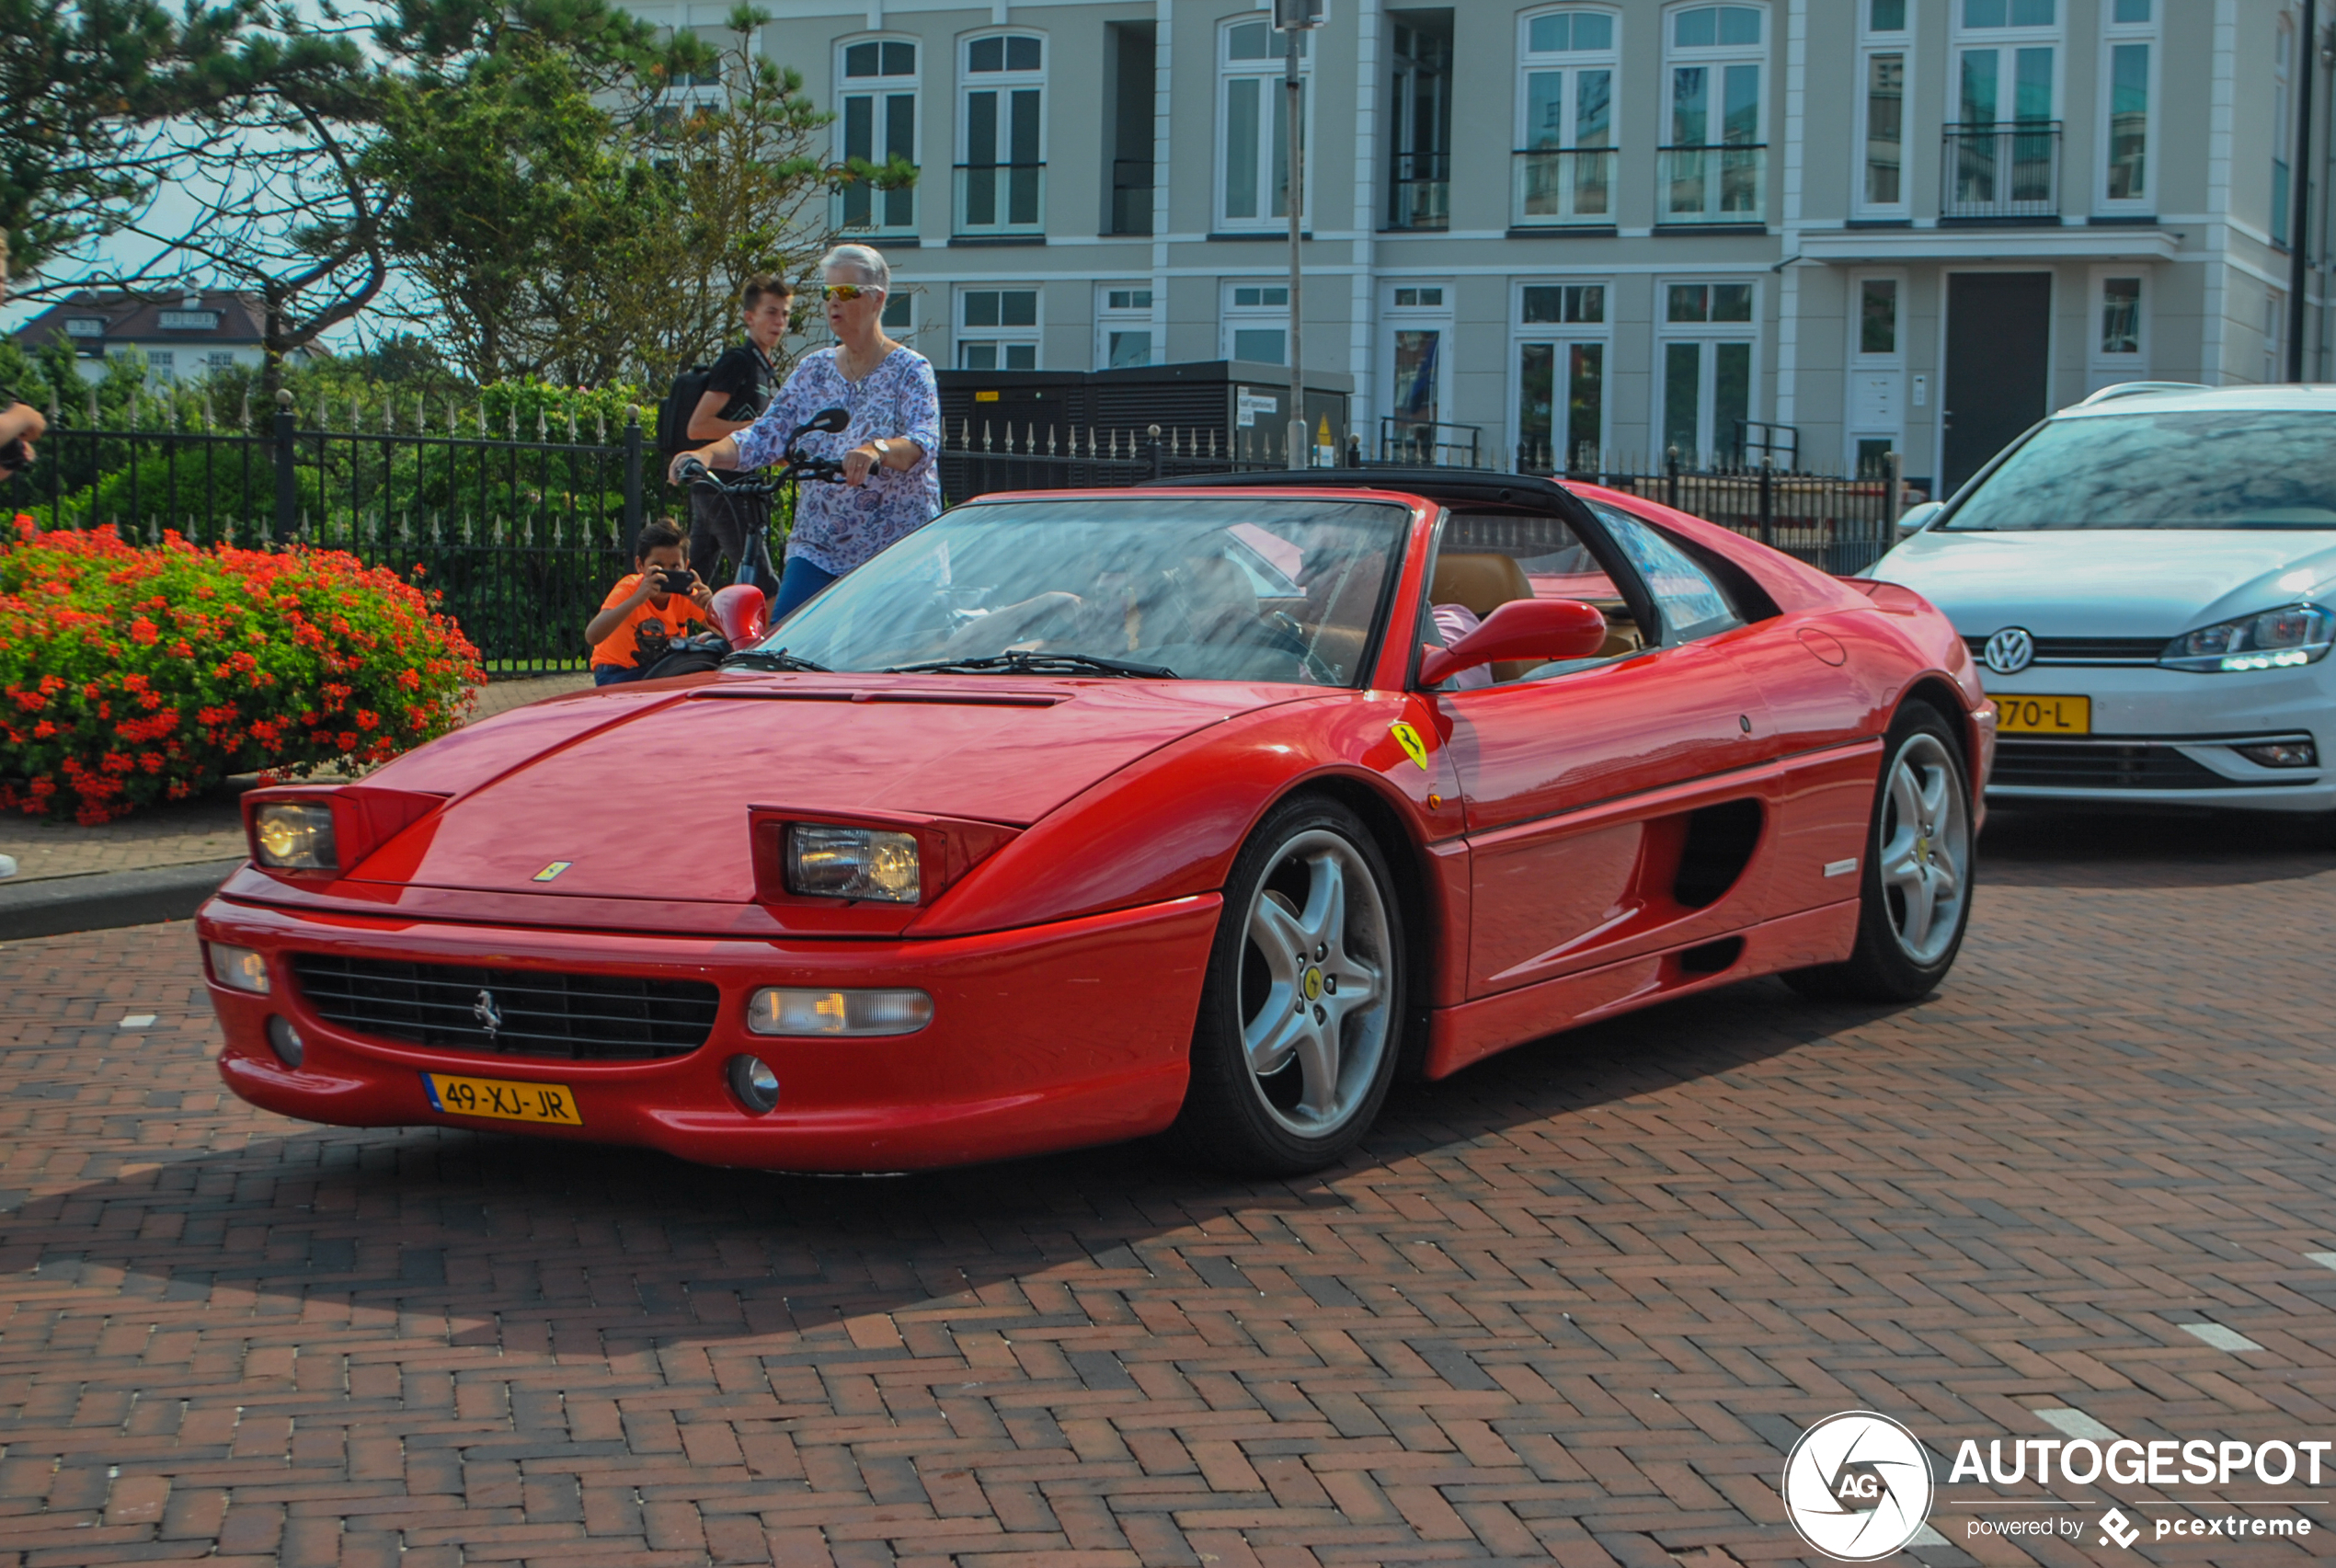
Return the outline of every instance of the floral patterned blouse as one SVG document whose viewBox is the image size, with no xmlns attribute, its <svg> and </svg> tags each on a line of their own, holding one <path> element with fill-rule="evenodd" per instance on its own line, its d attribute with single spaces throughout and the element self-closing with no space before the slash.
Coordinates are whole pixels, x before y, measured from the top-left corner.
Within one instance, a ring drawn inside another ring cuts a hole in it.
<svg viewBox="0 0 2336 1568">
<path fill-rule="evenodd" d="M 810 455 L 840 460 L 848 450 L 874 439 L 902 437 L 916 443 L 923 455 L 905 471 L 877 465 L 861 486 L 807 481 L 796 487 L 794 524 L 784 553 L 838 576 L 847 573 L 932 520 L 941 508 L 937 457 L 942 443 L 937 387 L 931 362 L 911 349 L 898 346 L 868 374 L 856 383 L 846 379 L 838 366 L 839 348 L 817 349 L 798 363 L 761 418 L 734 435 L 741 468 L 759 467 L 782 460 L 787 435 L 821 409 L 840 405 L 851 411 L 851 421 L 842 433 L 809 432 L 800 445 Z"/>
</svg>

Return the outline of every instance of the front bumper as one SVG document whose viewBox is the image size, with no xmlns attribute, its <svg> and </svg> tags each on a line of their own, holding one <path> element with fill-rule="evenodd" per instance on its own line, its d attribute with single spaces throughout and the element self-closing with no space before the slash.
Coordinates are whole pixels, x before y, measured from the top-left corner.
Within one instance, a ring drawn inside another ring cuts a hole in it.
<svg viewBox="0 0 2336 1568">
<path fill-rule="evenodd" d="M 2033 666 L 2013 677 L 1981 670 L 1987 691 L 2001 704 L 2019 697 L 2083 695 L 2091 701 L 2091 732 L 2084 737 L 2056 738 L 2006 731 L 2000 734 L 1987 796 L 1998 802 L 2116 802 L 2306 812 L 2336 810 L 2336 768 L 2329 765 L 2336 738 L 2336 658 L 2294 670 L 2204 675 L 2142 666 Z M 2273 738 L 2312 738 L 2322 764 L 2319 768 L 2277 769 L 2262 766 L 2239 754 L 2235 745 Z"/>
<path fill-rule="evenodd" d="M 349 1126 L 437 1125 L 648 1147 L 709 1164 L 808 1171 L 893 1171 L 969 1162 L 1138 1137 L 1167 1127 L 1183 1101 L 1189 1044 L 1220 901 L 1212 895 L 1009 932 L 931 941 L 777 941 L 564 932 L 315 915 L 216 897 L 197 916 L 198 935 L 266 954 L 272 990 L 265 996 L 209 985 L 225 1037 L 218 1070 L 230 1089 L 252 1104 L 306 1120 Z M 714 982 L 722 1000 L 710 1037 L 688 1054 L 659 1060 L 591 1061 L 419 1046 L 326 1023 L 302 997 L 287 956 L 293 952 L 553 972 L 591 972 Z M 934 998 L 933 1022 L 913 1035 L 872 1038 L 793 1038 L 750 1035 L 744 1024 L 748 996 L 763 985 L 922 988 Z M 568 1087 L 582 1127 L 449 1115 L 432 1105 L 420 1075 L 427 1070 Z M 777 1108 L 752 1115 L 728 1091 L 725 1065 L 741 1052 L 761 1057 L 781 1080 Z M 266 1041 L 269 1015 L 282 1014 L 306 1042 L 301 1068 L 288 1069 Z"/>
</svg>

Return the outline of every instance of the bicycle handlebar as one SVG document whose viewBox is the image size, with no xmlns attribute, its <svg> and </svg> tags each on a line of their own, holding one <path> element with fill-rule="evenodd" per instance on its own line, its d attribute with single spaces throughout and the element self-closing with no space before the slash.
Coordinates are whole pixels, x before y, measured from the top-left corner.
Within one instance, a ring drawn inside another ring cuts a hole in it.
<svg viewBox="0 0 2336 1568">
<path fill-rule="evenodd" d="M 725 478 L 694 457 L 685 458 L 676 471 L 681 480 L 691 487 L 736 496 L 769 495 L 784 483 L 801 480 L 842 483 L 843 476 L 842 464 L 837 461 L 811 456 L 797 450 L 788 452 L 784 467 L 765 478 Z"/>
</svg>

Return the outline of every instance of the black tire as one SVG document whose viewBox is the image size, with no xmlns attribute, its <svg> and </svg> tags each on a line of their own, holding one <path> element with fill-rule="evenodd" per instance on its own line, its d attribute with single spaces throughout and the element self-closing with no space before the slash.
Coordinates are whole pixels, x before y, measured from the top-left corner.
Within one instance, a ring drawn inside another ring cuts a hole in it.
<svg viewBox="0 0 2336 1568">
<path fill-rule="evenodd" d="M 1170 1139 L 1188 1157 L 1216 1168 L 1249 1174 L 1293 1174 L 1321 1169 L 1346 1154 L 1368 1130 L 1384 1103 L 1402 1047 L 1406 990 L 1403 915 L 1383 854 L 1357 814 L 1331 799 L 1299 795 L 1275 807 L 1254 831 L 1231 868 L 1197 1022 L 1186 1096 Z"/>
<path fill-rule="evenodd" d="M 1856 945 L 1847 962 L 1787 973 L 1784 979 L 1811 997 L 1884 1002 L 1914 1001 L 1932 992 L 1952 967 L 1967 927 L 1975 870 L 1972 792 L 1961 747 L 1947 720 L 1926 703 L 1910 703 L 1901 707 L 1888 733 L 1860 872 L 1861 905 Z M 1917 801 L 1929 795 L 1935 780 L 1940 811 L 1932 822 L 1907 821 L 1910 798 L 1904 785 L 1911 774 Z M 1952 902 L 1942 910 L 1939 889 L 1944 876 L 1954 883 Z M 1928 921 L 1915 919 L 1915 899 L 1929 900 Z M 1919 939 L 1909 939 L 1911 927 L 1919 927 Z"/>
</svg>

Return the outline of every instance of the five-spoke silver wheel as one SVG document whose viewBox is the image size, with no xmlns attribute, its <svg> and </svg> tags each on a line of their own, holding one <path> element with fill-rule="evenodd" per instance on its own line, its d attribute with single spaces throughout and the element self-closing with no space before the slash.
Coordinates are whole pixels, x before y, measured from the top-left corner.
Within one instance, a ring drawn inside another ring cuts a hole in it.
<svg viewBox="0 0 2336 1568">
<path fill-rule="evenodd" d="M 1241 984 L 1242 1045 L 1249 1073 L 1269 1116 L 1291 1133 L 1315 1139 L 1342 1130 L 1371 1096 L 1392 1029 L 1387 971 L 1391 941 L 1387 911 L 1375 877 L 1352 842 L 1334 831 L 1310 828 L 1281 844 L 1247 910 Z"/>
<path fill-rule="evenodd" d="M 1879 870 L 1892 930 L 1905 956 L 1918 965 L 1935 964 L 1958 938 L 1967 888 L 1971 841 L 1969 817 L 1959 771 L 1944 742 L 1931 733 L 1918 732 L 1909 737 L 1894 759 L 1882 802 L 1884 818 L 1879 830 Z"/>
</svg>

